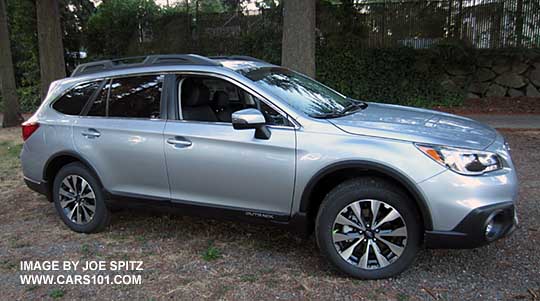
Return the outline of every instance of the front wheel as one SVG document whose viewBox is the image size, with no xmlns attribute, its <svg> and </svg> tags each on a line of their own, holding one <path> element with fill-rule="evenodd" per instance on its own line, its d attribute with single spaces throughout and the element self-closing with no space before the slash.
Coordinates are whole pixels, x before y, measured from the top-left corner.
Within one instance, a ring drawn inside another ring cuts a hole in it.
<svg viewBox="0 0 540 301">
<path fill-rule="evenodd" d="M 413 203 L 406 195 L 392 185 L 380 179 L 374 178 L 359 178 L 344 182 L 332 190 L 324 199 L 319 210 L 316 222 L 316 234 L 317 242 L 321 251 L 336 268 L 352 276 L 363 279 L 377 279 L 395 276 L 407 268 L 413 261 L 419 249 L 422 237 L 420 220 Z"/>
<path fill-rule="evenodd" d="M 68 227 L 77 232 L 88 233 L 99 232 L 109 224 L 110 218 L 110 212 L 106 206 L 100 183 L 94 175 L 83 165 L 79 163 L 70 163 L 60 169 L 54 180 L 53 189 L 53 197 L 55 207 L 62 220 Z"/>
</svg>

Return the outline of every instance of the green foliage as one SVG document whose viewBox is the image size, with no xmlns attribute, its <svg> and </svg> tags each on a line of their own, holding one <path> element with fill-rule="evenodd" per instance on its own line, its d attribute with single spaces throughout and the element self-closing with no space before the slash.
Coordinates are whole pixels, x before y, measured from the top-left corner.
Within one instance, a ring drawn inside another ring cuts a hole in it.
<svg viewBox="0 0 540 301">
<path fill-rule="evenodd" d="M 53 299 L 59 299 L 65 296 L 65 291 L 61 289 L 54 289 L 50 291 L 49 296 Z"/>
<path fill-rule="evenodd" d="M 225 12 L 226 8 L 226 7 L 221 0 L 206 0 L 204 1 L 199 1 L 199 11 L 202 12 L 220 13 Z"/>
<path fill-rule="evenodd" d="M 252 283 L 256 282 L 258 279 L 257 275 L 251 274 L 245 274 L 247 275 L 242 275 L 240 276 L 240 280 L 243 282 L 247 282 Z"/>
<path fill-rule="evenodd" d="M 20 111 L 24 113 L 31 112 L 35 111 L 39 106 L 40 102 L 40 96 L 39 98 L 40 89 L 39 82 L 34 85 L 24 86 L 17 89 L 17 93 L 19 98 Z M 2 98 L 0 95 L 0 112 L 3 112 L 4 108 L 4 103 Z"/>
<path fill-rule="evenodd" d="M 70 73 L 81 61 L 81 58 L 79 57 L 80 51 L 85 49 L 84 40 L 84 34 L 87 30 L 87 26 L 89 18 L 96 11 L 94 4 L 89 0 L 60 0 L 61 22 L 64 34 L 63 43 L 67 68 Z"/>
<path fill-rule="evenodd" d="M 240 38 L 239 44 L 241 49 L 237 54 L 252 56 L 275 64 L 280 64 L 281 58 L 281 42 L 282 34 L 281 27 L 274 21 L 280 18 L 281 10 L 277 9 L 269 10 L 265 12 L 266 16 L 248 31 L 243 34 Z"/>
<path fill-rule="evenodd" d="M 15 71 L 15 76 L 17 87 L 31 85 L 39 81 L 38 47 L 37 44 L 36 19 L 35 14 L 29 13 L 35 11 L 35 5 L 34 0 L 8 0 L 8 15 L 10 35 L 10 39 L 12 52 Z"/>
<path fill-rule="evenodd" d="M 438 43 L 431 48 L 433 55 L 437 57 L 441 61 L 448 63 L 446 64 L 469 65 L 474 64 L 474 55 L 475 51 L 460 41 L 450 40 L 443 40 Z"/>
<path fill-rule="evenodd" d="M 434 51 L 419 51 L 404 47 L 400 48 L 366 49 L 351 45 L 329 46 L 325 45 L 318 48 L 317 63 L 317 78 L 324 83 L 351 97 L 363 100 L 418 106 L 444 105 L 448 106 L 459 105 L 463 99 L 463 91 L 446 87 L 440 83 L 445 80 L 444 63 L 438 60 Z"/>
<path fill-rule="evenodd" d="M 212 261 L 220 258 L 221 256 L 221 251 L 213 245 L 213 242 L 210 242 L 209 246 L 204 251 L 202 255 L 203 260 L 208 261 Z"/>
<path fill-rule="evenodd" d="M 20 108 L 21 112 L 33 112 L 39 107 L 40 103 L 40 95 L 39 97 L 40 90 L 40 86 L 38 82 L 37 84 L 28 86 L 24 86 L 17 89 L 17 93 L 19 98 Z"/>
<path fill-rule="evenodd" d="M 155 53 L 200 53 L 204 55 L 227 54 L 249 55 L 277 64 L 281 62 L 281 16 L 280 1 L 268 0 L 256 2 L 258 7 L 267 9 L 259 16 L 242 16 L 241 30 L 233 35 L 225 31 L 223 37 L 207 35 L 210 42 L 202 43 L 206 31 L 198 28 L 195 20 L 196 10 L 200 15 L 198 22 L 216 20 L 217 16 L 212 13 L 229 12 L 230 16 L 225 17 L 215 24 L 234 24 L 237 20 L 233 12 L 245 6 L 246 0 L 179 1 L 175 6 L 161 8 L 151 0 L 105 0 L 96 8 L 90 0 L 61 0 L 62 24 L 65 33 L 64 44 L 68 69 L 72 69 L 82 59 L 72 56 L 80 50 L 88 50 L 89 60 Z M 418 106 L 444 105 L 449 106 L 461 104 L 464 92 L 451 85 L 445 85 L 446 75 L 444 71 L 446 65 L 471 65 L 475 58 L 474 52 L 464 44 L 450 40 L 442 42 L 428 50 L 416 50 L 404 47 L 375 49 L 362 46 L 370 29 L 354 15 L 352 1 L 321 0 L 318 5 L 318 22 L 317 79 L 349 96 L 360 99 Z M 39 104 L 39 71 L 36 20 L 35 15 L 27 12 L 36 10 L 34 0 L 7 0 L 17 85 L 22 112 L 34 111 Z M 426 14 L 439 14 L 437 6 L 429 6 Z M 392 28 L 392 32 L 398 32 L 400 27 Z M 344 3 L 336 9 L 334 3 Z M 195 33 L 202 34 L 198 39 L 194 38 Z M 3 103 L 0 96 L 0 111 Z"/>
<path fill-rule="evenodd" d="M 0 156 L 3 160 L 1 161 L 17 160 L 20 153 L 22 148 L 22 144 L 15 144 L 15 142 L 11 141 L 3 141 L 1 142 L 0 143 Z"/>
<path fill-rule="evenodd" d="M 97 54 L 101 54 L 105 56 L 118 57 L 127 54 L 138 54 L 142 51 L 134 45 L 132 41 L 144 42 L 145 36 L 153 31 L 154 22 L 160 10 L 153 0 L 110 0 L 104 2 L 97 7 L 97 11 L 89 18 L 86 39 L 86 44 L 90 53 Z"/>
</svg>

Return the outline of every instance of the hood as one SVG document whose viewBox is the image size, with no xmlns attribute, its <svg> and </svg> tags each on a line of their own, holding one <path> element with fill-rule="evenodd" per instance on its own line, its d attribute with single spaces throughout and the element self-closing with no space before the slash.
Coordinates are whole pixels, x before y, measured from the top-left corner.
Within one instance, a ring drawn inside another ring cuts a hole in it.
<svg viewBox="0 0 540 301">
<path fill-rule="evenodd" d="M 375 103 L 369 103 L 368 107 L 356 113 L 337 118 L 327 120 L 340 129 L 351 134 L 374 136 L 423 143 L 475 149 L 483 149 L 487 147 L 493 142 L 497 135 L 495 130 L 486 125 L 465 117 L 430 110 L 394 105 Z"/>
</svg>

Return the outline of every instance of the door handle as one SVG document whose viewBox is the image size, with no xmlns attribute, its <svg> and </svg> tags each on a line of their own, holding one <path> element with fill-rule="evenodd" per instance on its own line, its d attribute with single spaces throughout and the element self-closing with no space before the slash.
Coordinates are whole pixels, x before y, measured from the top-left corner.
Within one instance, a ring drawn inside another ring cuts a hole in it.
<svg viewBox="0 0 540 301">
<path fill-rule="evenodd" d="M 83 131 L 81 134 L 85 137 L 89 139 L 100 137 L 101 133 L 98 131 L 94 129 L 88 129 L 87 131 Z"/>
<path fill-rule="evenodd" d="M 192 142 L 182 137 L 173 137 L 175 138 L 171 138 L 167 139 L 167 143 L 168 143 L 177 147 L 188 147 L 192 145 Z"/>
</svg>

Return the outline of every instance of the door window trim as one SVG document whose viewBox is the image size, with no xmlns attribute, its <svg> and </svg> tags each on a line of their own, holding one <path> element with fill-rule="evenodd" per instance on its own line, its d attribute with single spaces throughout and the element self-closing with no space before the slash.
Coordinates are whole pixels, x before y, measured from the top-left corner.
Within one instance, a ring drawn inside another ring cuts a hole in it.
<svg viewBox="0 0 540 301">
<path fill-rule="evenodd" d="M 206 124 L 218 124 L 231 125 L 231 123 L 225 122 L 213 122 L 190 120 L 185 120 L 182 118 L 181 99 L 180 82 L 178 81 L 178 77 L 188 75 L 202 76 L 218 78 L 226 81 L 234 85 L 238 88 L 240 88 L 256 97 L 271 108 L 286 118 L 291 124 L 291 126 L 277 125 L 267 125 L 273 128 L 300 129 L 301 125 L 293 118 L 276 105 L 256 91 L 245 85 L 239 81 L 227 76 L 213 72 L 195 71 L 176 71 L 178 72 L 173 72 L 177 77 L 175 106 L 171 109 L 178 111 L 171 116 L 177 116 L 176 121 L 201 123 Z M 183 77 L 180 81 L 184 81 Z"/>
</svg>

